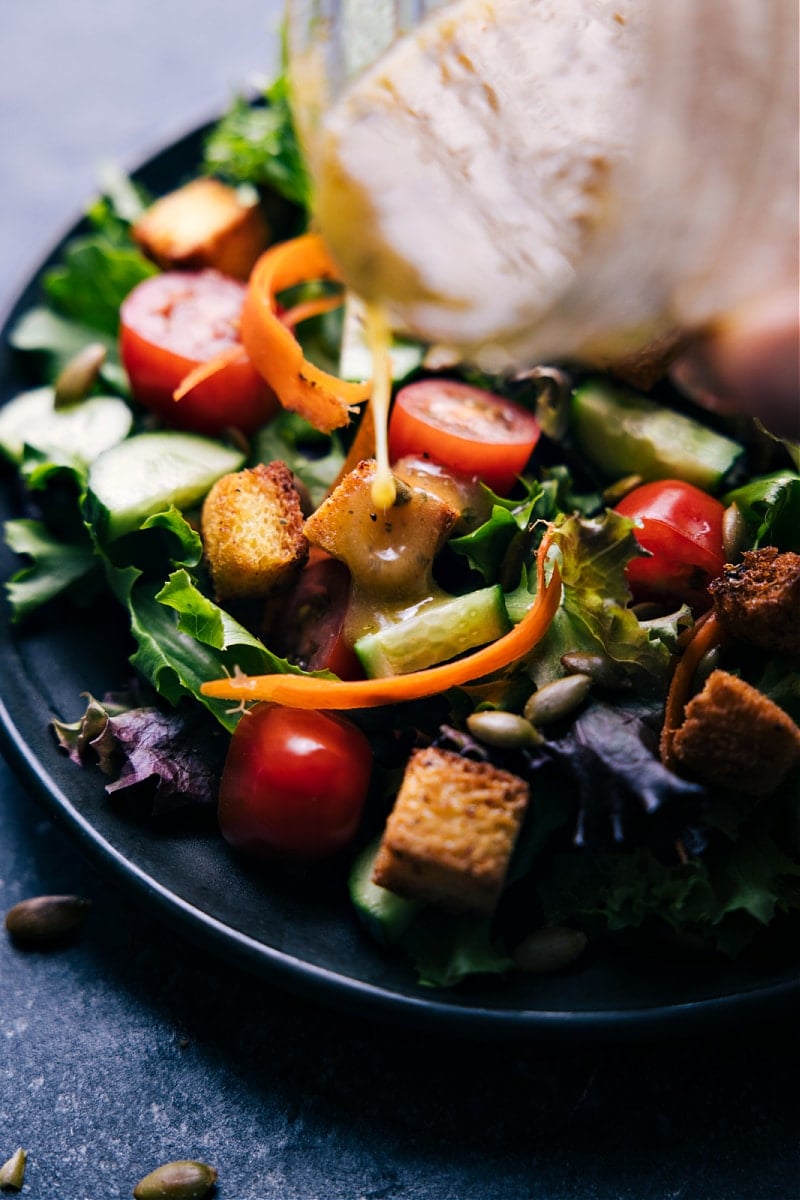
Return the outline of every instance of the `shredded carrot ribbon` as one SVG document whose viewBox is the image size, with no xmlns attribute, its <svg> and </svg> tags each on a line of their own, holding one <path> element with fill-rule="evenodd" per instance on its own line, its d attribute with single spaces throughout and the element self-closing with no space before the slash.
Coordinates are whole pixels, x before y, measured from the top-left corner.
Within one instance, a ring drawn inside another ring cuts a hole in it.
<svg viewBox="0 0 800 1200">
<path fill-rule="evenodd" d="M 666 700 L 664 721 L 660 741 L 660 756 L 664 765 L 673 770 L 676 764 L 672 748 L 675 735 L 683 722 L 685 709 L 691 696 L 693 679 L 698 666 L 705 654 L 715 647 L 724 644 L 725 634 L 712 610 L 696 621 L 686 642 L 682 656 L 675 668 Z"/>
<path fill-rule="evenodd" d="M 199 364 L 186 375 L 173 393 L 173 399 L 176 403 L 201 384 L 228 366 L 233 363 L 243 363 L 247 361 L 247 355 L 242 345 L 234 345 L 225 349 L 210 359 Z"/>
<path fill-rule="evenodd" d="M 319 235 L 307 234 L 269 248 L 257 261 L 250 275 L 241 316 L 240 333 L 243 346 L 256 369 L 273 389 L 285 408 L 297 412 L 322 432 L 328 433 L 350 422 L 353 407 L 369 398 L 372 385 L 345 381 L 320 369 L 305 359 L 300 345 L 288 325 L 313 314 L 304 305 L 281 315 L 276 296 L 289 288 L 316 280 L 339 281 L 338 271 Z"/>
<path fill-rule="evenodd" d="M 239 676 L 206 682 L 201 687 L 202 694 L 209 697 L 237 701 L 268 701 L 295 708 L 330 710 L 358 709 L 399 703 L 430 696 L 467 683 L 501 669 L 527 655 L 545 634 L 559 606 L 561 595 L 560 569 L 555 564 L 549 583 L 545 581 L 545 560 L 550 543 L 546 536 L 540 547 L 537 558 L 537 592 L 532 606 L 517 626 L 496 641 L 461 659 L 434 667 L 401 675 L 350 681 L 320 678 L 307 675 L 276 674 L 256 676 Z"/>
<path fill-rule="evenodd" d="M 289 309 L 280 314 L 281 322 L 288 328 L 292 329 L 302 322 L 334 310 L 342 305 L 344 298 L 340 295 L 327 295 L 300 302 Z"/>
</svg>

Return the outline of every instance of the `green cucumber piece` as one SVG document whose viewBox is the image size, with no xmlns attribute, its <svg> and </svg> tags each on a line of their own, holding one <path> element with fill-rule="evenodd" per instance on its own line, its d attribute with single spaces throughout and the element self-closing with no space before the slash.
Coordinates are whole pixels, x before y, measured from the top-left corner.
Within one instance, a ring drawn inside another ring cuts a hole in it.
<svg viewBox="0 0 800 1200">
<path fill-rule="evenodd" d="M 98 457 L 90 467 L 86 503 L 87 516 L 101 539 L 112 540 L 139 527 L 147 516 L 173 506 L 182 509 L 194 506 L 204 497 L 218 478 L 241 467 L 245 458 L 240 452 L 215 440 L 196 434 L 162 431 L 139 434 L 116 445 Z"/>
<path fill-rule="evenodd" d="M 375 677 L 401 674 L 422 669 L 453 658 L 462 653 L 495 640 L 507 632 L 511 627 L 501 586 L 495 585 L 460 596 L 434 601 L 393 625 L 365 635 L 355 642 L 354 650 L 368 676 Z"/>
<path fill-rule="evenodd" d="M 421 901 L 406 899 L 372 882 L 371 876 L 379 844 L 377 840 L 367 845 L 357 856 L 350 871 L 348 887 L 351 901 L 359 918 L 373 938 L 381 944 L 390 945 L 397 942 L 424 905 Z"/>
<path fill-rule="evenodd" d="M 129 433 L 133 418 L 129 407 L 121 398 L 108 396 L 93 396 L 67 407 L 55 408 L 53 387 L 41 387 L 16 396 L 0 409 L 0 452 L 16 466 L 22 462 L 26 445 L 59 461 L 76 461 L 86 466 L 105 451 L 123 440 Z"/>
<path fill-rule="evenodd" d="M 576 443 L 589 460 L 610 479 L 636 473 L 646 482 L 671 478 L 682 480 L 713 492 L 743 452 L 743 447 L 735 441 L 717 433 L 700 422 L 666 407 L 630 389 L 613 385 L 604 380 L 590 380 L 574 390 L 571 406 L 571 427 Z"/>
</svg>

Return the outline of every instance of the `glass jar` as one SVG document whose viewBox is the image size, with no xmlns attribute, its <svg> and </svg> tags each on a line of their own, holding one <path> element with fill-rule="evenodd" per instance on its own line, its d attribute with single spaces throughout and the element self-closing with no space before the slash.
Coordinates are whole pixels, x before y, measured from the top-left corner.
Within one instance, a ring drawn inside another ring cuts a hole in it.
<svg viewBox="0 0 800 1200">
<path fill-rule="evenodd" d="M 579 356 L 600 361 L 629 354 L 682 331 L 703 328 L 750 300 L 797 283 L 797 7 L 794 0 L 617 0 L 451 0 L 448 4 L 381 0 L 289 0 L 290 71 L 299 123 L 316 186 L 316 218 L 349 284 L 367 300 L 383 302 L 392 324 L 496 371 Z"/>
</svg>

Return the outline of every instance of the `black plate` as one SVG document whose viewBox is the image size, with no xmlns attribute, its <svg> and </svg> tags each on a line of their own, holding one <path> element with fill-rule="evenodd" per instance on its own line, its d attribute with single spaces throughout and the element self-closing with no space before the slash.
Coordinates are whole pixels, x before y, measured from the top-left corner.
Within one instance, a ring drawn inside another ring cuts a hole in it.
<svg viewBox="0 0 800 1200">
<path fill-rule="evenodd" d="M 101 867 L 181 926 L 185 933 L 287 987 L 307 991 L 324 1001 L 406 1023 L 422 1023 L 480 1036 L 533 1034 L 572 1039 L 602 1036 L 643 1036 L 744 1021 L 796 1007 L 800 994 L 798 962 L 766 960 L 735 964 L 665 960 L 663 955 L 592 950 L 574 970 L 554 977 L 520 977 L 443 992 L 418 987 L 406 961 L 382 954 L 362 932 L 347 901 L 341 873 L 267 876 L 236 859 L 213 829 L 181 828 L 158 831 L 125 813 L 105 795 L 102 776 L 93 770 L 82 771 L 59 754 L 48 725 L 53 714 L 73 721 L 83 710 L 82 692 L 99 695 L 124 685 L 129 675 L 123 651 L 124 632 L 115 613 L 65 613 L 63 623 L 36 623 L 22 631 L 11 628 L 5 607 L 0 618 L 0 718 L 5 753 L 51 814 Z M 189 175 L 197 159 L 202 130 L 198 130 L 150 159 L 136 175 L 154 192 L 166 191 Z M 4 401 L 27 383 L 25 368 L 8 347 L 8 331 L 18 316 L 37 299 L 37 270 L 5 322 L 0 347 L 0 395 Z M 17 514 L 15 482 L 6 476 L 0 499 L 0 517 Z M 16 568 L 14 558 L 4 546 L 0 554 L 3 579 Z"/>
</svg>

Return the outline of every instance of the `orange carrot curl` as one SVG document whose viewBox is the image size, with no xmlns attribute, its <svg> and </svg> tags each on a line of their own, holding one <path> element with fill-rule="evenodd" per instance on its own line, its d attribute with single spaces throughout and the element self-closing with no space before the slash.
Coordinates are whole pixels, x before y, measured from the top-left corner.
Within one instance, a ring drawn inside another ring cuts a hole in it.
<svg viewBox="0 0 800 1200">
<path fill-rule="evenodd" d="M 225 369 L 229 365 L 247 362 L 247 355 L 243 347 L 237 344 L 226 348 L 210 359 L 200 363 L 185 376 L 173 393 L 173 399 L 178 402 L 208 379 Z"/>
<path fill-rule="evenodd" d="M 433 695 L 493 673 L 526 656 L 545 634 L 559 606 L 561 597 L 561 580 L 559 568 L 555 564 L 549 583 L 545 581 L 545 560 L 550 543 L 546 537 L 540 546 L 537 558 L 537 591 L 533 604 L 517 626 L 498 640 L 461 659 L 419 671 L 373 679 L 347 681 L 296 674 L 242 675 L 206 682 L 201 687 L 202 694 L 209 697 L 239 701 L 270 701 L 289 707 L 326 710 L 358 709 L 399 703 Z"/>
<path fill-rule="evenodd" d="M 693 627 L 672 677 L 666 701 L 664 721 L 660 742 L 660 757 L 665 766 L 674 770 L 675 762 L 672 751 L 673 738 L 683 722 L 685 709 L 691 696 L 694 676 L 701 659 L 712 649 L 725 643 L 725 635 L 712 610 L 702 616 Z"/>
<path fill-rule="evenodd" d="M 319 235 L 307 234 L 271 247 L 257 260 L 249 279 L 240 321 L 240 336 L 250 361 L 274 391 L 285 408 L 297 412 L 325 434 L 349 423 L 354 407 L 369 399 L 371 384 L 346 381 L 324 371 L 305 359 L 300 345 L 289 326 L 327 308 L 333 303 L 329 298 L 309 302 L 281 314 L 277 297 L 281 292 L 304 283 L 323 280 L 338 281 L 340 275 Z"/>
</svg>

